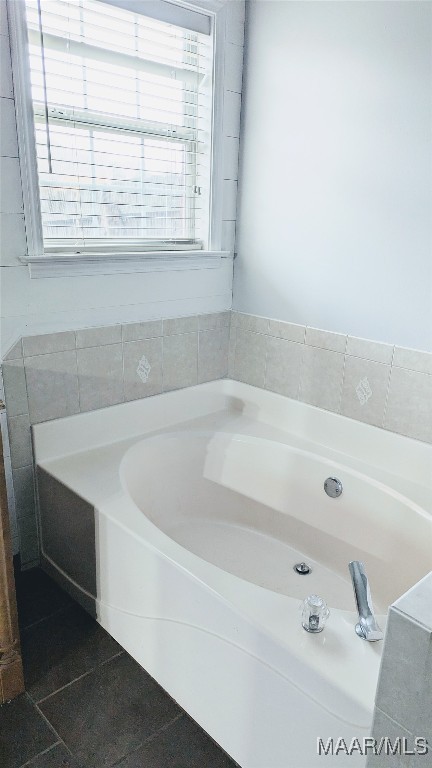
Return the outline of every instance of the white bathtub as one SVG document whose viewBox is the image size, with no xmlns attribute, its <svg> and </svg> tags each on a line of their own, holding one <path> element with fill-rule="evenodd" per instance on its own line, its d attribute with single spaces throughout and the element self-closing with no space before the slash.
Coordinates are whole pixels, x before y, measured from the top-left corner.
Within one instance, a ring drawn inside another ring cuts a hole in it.
<svg viewBox="0 0 432 768">
<path fill-rule="evenodd" d="M 367 643 L 355 635 L 356 612 L 348 571 L 349 559 L 364 560 L 379 623 L 384 629 L 388 605 L 432 569 L 432 447 L 236 382 L 224 380 L 34 426 L 34 446 L 39 475 L 42 558 L 46 567 L 199 723 L 243 768 L 305 768 L 341 762 L 341 757 L 317 756 L 317 738 L 359 738 L 369 735 L 382 643 Z M 315 591 L 330 605 L 331 614 L 323 634 L 310 635 L 301 628 L 299 601 Z M 330 499 L 322 488 L 328 475 L 340 477 L 345 490 L 340 498 Z M 298 576 L 292 567 L 302 559 L 313 567 L 310 576 Z M 362 757 L 352 756 L 349 766 L 363 765 Z"/>
</svg>

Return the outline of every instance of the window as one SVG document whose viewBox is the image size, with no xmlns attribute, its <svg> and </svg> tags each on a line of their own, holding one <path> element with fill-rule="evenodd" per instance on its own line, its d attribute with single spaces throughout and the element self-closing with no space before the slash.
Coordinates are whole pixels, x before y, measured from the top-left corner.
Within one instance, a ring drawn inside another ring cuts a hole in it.
<svg viewBox="0 0 432 768">
<path fill-rule="evenodd" d="M 208 249 L 210 228 L 213 42 L 211 17 L 164 1 L 136 3 L 132 7 L 146 9 L 150 16 L 120 7 L 112 0 L 25 0 L 29 47 L 30 73 L 36 147 L 38 181 L 44 252 L 95 253 Z"/>
</svg>

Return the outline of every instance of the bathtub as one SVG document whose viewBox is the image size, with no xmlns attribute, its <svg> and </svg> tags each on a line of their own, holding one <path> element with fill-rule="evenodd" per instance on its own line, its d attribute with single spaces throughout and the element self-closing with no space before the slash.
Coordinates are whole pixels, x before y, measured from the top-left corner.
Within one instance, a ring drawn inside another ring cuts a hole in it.
<svg viewBox="0 0 432 768">
<path fill-rule="evenodd" d="M 300 768 L 347 763 L 347 757 L 317 755 L 317 739 L 360 738 L 369 735 L 383 642 L 367 643 L 355 634 L 357 616 L 348 570 L 350 559 L 364 560 L 378 621 L 384 630 L 388 606 L 432 569 L 432 447 L 235 381 L 222 380 L 33 426 L 33 435 L 38 487 L 42 566 L 94 616 L 100 623 L 243 768 Z M 330 616 L 322 634 L 309 634 L 301 627 L 300 601 L 316 592 L 329 604 Z M 344 491 L 338 499 L 327 496 L 322 486 L 329 475 L 341 479 Z M 301 577 L 292 568 L 299 561 L 307 561 L 312 573 Z M 356 753 L 348 759 L 351 767 L 364 765 L 364 759 Z"/>
</svg>

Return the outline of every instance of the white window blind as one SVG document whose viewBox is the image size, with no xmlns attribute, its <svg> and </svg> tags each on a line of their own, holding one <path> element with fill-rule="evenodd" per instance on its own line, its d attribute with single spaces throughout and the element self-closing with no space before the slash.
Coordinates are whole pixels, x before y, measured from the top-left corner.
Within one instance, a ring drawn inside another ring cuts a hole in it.
<svg viewBox="0 0 432 768">
<path fill-rule="evenodd" d="M 212 105 L 212 35 L 195 30 L 210 27 L 208 18 L 184 28 L 98 0 L 26 0 L 33 108 L 34 112 L 40 198 L 45 251 L 98 252 L 153 250 L 197 249 L 208 247 Z M 178 7 L 159 1 L 163 9 L 163 18 Z M 135 3 L 137 9 L 145 9 L 146 1 Z"/>
</svg>

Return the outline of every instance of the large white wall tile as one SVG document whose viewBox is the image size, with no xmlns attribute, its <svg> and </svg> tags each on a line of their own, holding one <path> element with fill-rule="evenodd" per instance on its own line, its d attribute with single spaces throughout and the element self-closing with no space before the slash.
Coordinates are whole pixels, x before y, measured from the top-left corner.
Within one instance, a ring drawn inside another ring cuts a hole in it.
<svg viewBox="0 0 432 768">
<path fill-rule="evenodd" d="M 244 0 L 230 0 L 227 4 L 226 31 L 227 41 L 236 45 L 241 46 L 244 44 L 245 20 L 245 4 Z"/>
<path fill-rule="evenodd" d="M 20 263 L 19 258 L 25 256 L 27 249 L 24 219 L 24 214 L 12 214 L 0 213 L 0 266 L 16 266 Z"/>
<path fill-rule="evenodd" d="M 243 56 L 243 47 L 227 42 L 225 50 L 225 86 L 228 91 L 232 91 L 241 94 L 242 88 Z"/>
<path fill-rule="evenodd" d="M 23 212 L 23 201 L 21 187 L 21 183 L 19 162 L 18 158 L 0 157 L 0 212 L 5 213 L 17 214 Z"/>
<path fill-rule="evenodd" d="M 18 149 L 16 125 L 14 104 L 13 100 L 2 97 L 0 100 L 0 156 L 18 157 Z"/>
<path fill-rule="evenodd" d="M 235 249 L 236 224 L 235 220 L 230 220 L 228 221 L 223 221 L 222 226 L 222 233 L 221 246 L 222 250 L 233 253 Z"/>
<path fill-rule="evenodd" d="M 0 97 L 13 98 L 13 92 L 12 75 L 9 40 L 7 35 L 0 35 Z"/>
<path fill-rule="evenodd" d="M 240 125 L 241 103 L 241 95 L 230 91 L 226 90 L 224 94 L 224 117 L 223 132 L 224 136 L 239 137 L 240 135 Z"/>
<path fill-rule="evenodd" d="M 0 0 L 0 35 L 8 35 L 8 28 L 7 11 L 6 0 Z M 0 43 L 2 42 L 0 39 Z"/>
<path fill-rule="evenodd" d="M 223 143 L 223 175 L 224 179 L 238 180 L 239 147 L 239 139 L 234 137 L 225 137 Z"/>
<path fill-rule="evenodd" d="M 237 181 L 225 180 L 223 183 L 223 211 L 222 216 L 224 220 L 234 220 L 236 217 L 237 193 Z"/>
</svg>

